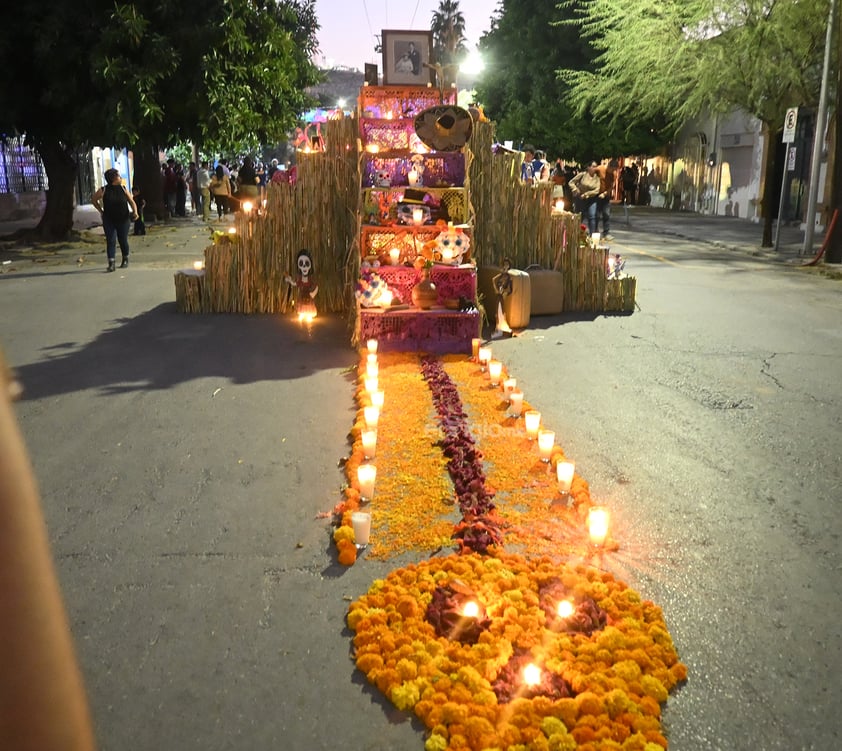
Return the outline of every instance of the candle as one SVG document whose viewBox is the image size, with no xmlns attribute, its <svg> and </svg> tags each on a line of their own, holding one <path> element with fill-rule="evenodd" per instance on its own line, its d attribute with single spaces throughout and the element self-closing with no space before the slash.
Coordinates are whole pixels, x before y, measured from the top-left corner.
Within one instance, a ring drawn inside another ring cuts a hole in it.
<svg viewBox="0 0 842 751">
<path fill-rule="evenodd" d="M 464 617 L 472 618 L 476 618 L 479 614 L 479 607 L 477 603 L 473 601 L 469 601 L 464 604 L 462 613 Z"/>
<path fill-rule="evenodd" d="M 246 214 L 250 214 L 254 207 L 252 202 L 248 201 L 244 201 L 242 204 L 242 209 Z"/>
<path fill-rule="evenodd" d="M 518 417 L 522 414 L 523 400 L 523 392 L 515 390 L 510 395 L 510 414 L 514 417 Z"/>
<path fill-rule="evenodd" d="M 376 466 L 372 464 L 363 464 L 358 467 L 357 471 L 359 486 L 360 497 L 366 500 L 371 500 L 373 496 L 376 477 Z"/>
<path fill-rule="evenodd" d="M 595 248 L 599 247 L 601 236 L 601 232 L 594 232 L 591 236 L 591 242 L 593 247 Z"/>
<path fill-rule="evenodd" d="M 539 429 L 538 434 L 538 445 L 541 461 L 547 463 L 550 461 L 551 456 L 555 441 L 555 433 L 551 430 Z"/>
<path fill-rule="evenodd" d="M 498 360 L 490 360 L 488 364 L 488 369 L 490 381 L 492 386 L 496 386 L 500 383 L 502 372 L 502 362 Z"/>
<path fill-rule="evenodd" d="M 367 362 L 366 367 L 366 375 L 369 377 L 377 377 L 379 374 L 379 365 L 375 362 Z"/>
<path fill-rule="evenodd" d="M 413 169 L 408 172 L 408 182 L 410 186 L 416 186 L 418 181 L 418 174 L 417 170 Z"/>
<path fill-rule="evenodd" d="M 515 392 L 516 384 L 516 378 L 508 378 L 503 381 L 503 390 L 508 400 L 514 390 Z"/>
<path fill-rule="evenodd" d="M 383 390 L 377 390 L 370 393 L 372 405 L 376 407 L 380 410 L 382 410 L 384 402 L 384 397 L 385 395 Z"/>
<path fill-rule="evenodd" d="M 392 303 L 393 299 L 393 295 L 392 291 L 387 289 L 382 292 L 380 296 L 380 306 L 386 308 L 390 307 Z"/>
<path fill-rule="evenodd" d="M 378 357 L 376 353 L 368 353 L 367 356 L 367 364 L 371 363 L 372 364 L 377 364 L 378 360 Z"/>
<path fill-rule="evenodd" d="M 366 429 L 361 432 L 361 437 L 365 459 L 374 459 L 376 455 L 376 451 L 377 431 L 373 429 Z"/>
<path fill-rule="evenodd" d="M 378 377 L 366 377 L 364 380 L 365 390 L 370 394 L 378 390 Z"/>
<path fill-rule="evenodd" d="M 375 339 L 367 339 L 367 350 L 369 354 L 376 354 L 378 349 L 378 341 Z"/>
<path fill-rule="evenodd" d="M 575 611 L 575 607 L 573 603 L 569 600 L 563 600 L 558 603 L 557 610 L 559 617 L 563 618 L 567 618 L 572 615 Z"/>
<path fill-rule="evenodd" d="M 531 687 L 539 685 L 541 683 L 542 679 L 541 671 L 539 667 L 533 663 L 529 663 L 523 670 L 523 681 L 525 685 Z"/>
<path fill-rule="evenodd" d="M 442 262 L 446 264 L 452 264 L 454 255 L 453 254 L 453 250 L 450 248 L 444 248 L 441 252 Z"/>
<path fill-rule="evenodd" d="M 478 359 L 484 373 L 487 364 L 491 358 L 491 347 L 484 347 L 480 346 L 478 349 Z"/>
<path fill-rule="evenodd" d="M 379 408 L 372 405 L 364 407 L 364 417 L 366 428 L 371 429 L 376 429 L 379 419 Z"/>
<path fill-rule="evenodd" d="M 610 513 L 605 507 L 599 506 L 594 506 L 588 511 L 587 521 L 588 531 L 591 543 L 597 546 L 603 545 L 607 537 L 610 518 Z"/>
<path fill-rule="evenodd" d="M 400 249 L 396 248 L 392 248 L 389 252 L 389 256 L 391 265 L 398 265 L 400 260 Z"/>
<path fill-rule="evenodd" d="M 575 464 L 573 462 L 566 461 L 557 463 L 557 471 L 558 489 L 560 493 L 564 494 L 569 493 L 571 486 L 574 473 Z"/>
<path fill-rule="evenodd" d="M 482 340 L 478 338 L 472 338 L 472 358 L 474 361 L 478 361 L 479 350 Z"/>
<path fill-rule="evenodd" d="M 351 515 L 351 520 L 354 533 L 354 538 L 355 544 L 358 549 L 363 549 L 369 544 L 371 521 L 371 513 L 360 511 L 354 511 Z"/>
<path fill-rule="evenodd" d="M 228 232 L 230 234 L 236 234 L 236 228 L 234 227 L 229 227 Z"/>
<path fill-rule="evenodd" d="M 412 215 L 413 223 L 418 226 L 422 225 L 424 221 L 424 212 L 422 208 L 417 208 L 412 210 Z"/>
<path fill-rule="evenodd" d="M 558 212 L 563 212 L 564 210 L 564 200 L 560 199 L 556 201 L 555 206 L 555 210 Z"/>
<path fill-rule="evenodd" d="M 540 426 L 541 413 L 536 410 L 529 410 L 525 412 L 525 428 L 529 440 L 536 440 Z"/>
<path fill-rule="evenodd" d="M 193 266 L 194 270 L 200 270 L 204 269 L 204 261 L 194 261 Z"/>
</svg>

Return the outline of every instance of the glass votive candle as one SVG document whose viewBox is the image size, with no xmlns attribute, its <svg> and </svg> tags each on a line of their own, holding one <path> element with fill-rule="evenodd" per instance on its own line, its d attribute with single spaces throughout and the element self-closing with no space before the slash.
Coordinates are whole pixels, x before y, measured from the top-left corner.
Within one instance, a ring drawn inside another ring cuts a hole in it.
<svg viewBox="0 0 842 751">
<path fill-rule="evenodd" d="M 472 358 L 474 361 L 478 361 L 479 349 L 481 345 L 481 339 L 477 338 L 472 338 Z"/>
<path fill-rule="evenodd" d="M 378 364 L 378 355 L 375 353 L 368 353 L 367 356 L 367 365 L 370 364 Z"/>
<path fill-rule="evenodd" d="M 510 414 L 514 417 L 519 417 L 522 412 L 524 393 L 521 391 L 516 390 L 511 393 L 509 398 L 510 406 Z"/>
<path fill-rule="evenodd" d="M 366 375 L 369 377 L 378 377 L 379 373 L 379 367 L 377 362 L 367 362 L 366 367 Z"/>
<path fill-rule="evenodd" d="M 364 417 L 366 428 L 371 429 L 376 429 L 379 421 L 379 408 L 373 405 L 364 407 Z"/>
<path fill-rule="evenodd" d="M 541 415 L 540 411 L 534 410 L 528 410 L 524 413 L 525 421 L 525 427 L 528 439 L 530 440 L 536 440 L 540 426 Z"/>
<path fill-rule="evenodd" d="M 366 377 L 364 380 L 365 390 L 370 394 L 378 390 L 378 379 L 375 375 L 375 377 Z"/>
<path fill-rule="evenodd" d="M 354 533 L 354 541 L 358 550 L 362 550 L 368 545 L 370 537 L 371 519 L 371 514 L 363 511 L 354 511 L 351 515 L 352 526 Z"/>
<path fill-rule="evenodd" d="M 361 464 L 358 468 L 357 472 L 358 478 L 360 497 L 366 500 L 371 500 L 373 497 L 376 478 L 376 466 L 372 464 Z"/>
<path fill-rule="evenodd" d="M 574 474 L 575 465 L 573 462 L 566 461 L 557 463 L 557 473 L 558 489 L 560 493 L 565 494 L 569 493 L 571 487 Z"/>
<path fill-rule="evenodd" d="M 377 407 L 379 411 L 382 410 L 384 402 L 385 393 L 381 389 L 376 391 L 370 392 L 370 398 L 373 406 Z"/>
<path fill-rule="evenodd" d="M 551 430 L 539 429 L 537 437 L 539 453 L 542 462 L 548 463 L 550 460 L 555 442 L 555 433 Z"/>
<path fill-rule="evenodd" d="M 488 363 L 491 358 L 491 347 L 486 347 L 480 346 L 478 349 L 478 360 L 480 364 L 483 371 L 484 372 Z"/>
<path fill-rule="evenodd" d="M 594 506 L 589 509 L 587 519 L 588 532 L 591 543 L 597 546 L 602 546 L 607 538 L 610 521 L 610 514 L 607 508 L 600 506 Z"/>
<path fill-rule="evenodd" d="M 591 238 L 592 246 L 595 248 L 599 247 L 601 239 L 601 232 L 594 232 L 591 234 Z"/>
<path fill-rule="evenodd" d="M 389 253 L 390 264 L 394 266 L 398 265 L 400 260 L 400 249 L 396 248 L 392 248 Z"/>
<path fill-rule="evenodd" d="M 367 339 L 367 350 L 369 354 L 376 354 L 378 350 L 378 340 L 374 339 Z"/>
<path fill-rule="evenodd" d="M 364 455 L 366 459 L 370 460 L 375 458 L 376 454 L 377 430 L 373 429 L 366 429 L 361 432 L 361 437 Z"/>
<path fill-rule="evenodd" d="M 516 383 L 517 383 L 515 378 L 508 378 L 503 381 L 503 388 L 504 394 L 508 400 L 510 398 L 511 394 L 516 388 Z"/>
<path fill-rule="evenodd" d="M 492 386 L 496 386 L 500 383 L 502 372 L 502 362 L 498 360 L 490 360 L 488 363 L 488 371 L 490 380 Z"/>
</svg>

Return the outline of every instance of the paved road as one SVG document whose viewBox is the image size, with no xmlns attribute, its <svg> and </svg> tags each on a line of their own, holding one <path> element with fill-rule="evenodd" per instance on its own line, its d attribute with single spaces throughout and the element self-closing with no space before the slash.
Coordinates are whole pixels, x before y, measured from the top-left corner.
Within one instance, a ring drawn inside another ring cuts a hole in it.
<svg viewBox="0 0 842 751">
<path fill-rule="evenodd" d="M 331 565 L 326 522 L 315 516 L 333 505 L 341 477 L 335 465 L 354 413 L 346 368 L 354 362 L 340 321 L 320 319 L 309 338 L 285 317 L 180 316 L 174 312 L 172 272 L 150 256 L 123 273 L 105 275 L 97 265 L 77 265 L 68 252 L 44 264 L 0 276 L 1 342 L 27 388 L 17 409 L 39 479 L 55 554 L 103 750 L 332 749 L 340 744 L 373 751 L 423 748 L 420 729 L 364 685 L 353 669 L 342 618 L 348 601 L 393 566 L 363 562 L 348 571 Z M 639 311 L 628 317 L 537 318 L 523 336 L 493 345 L 552 424 L 597 497 L 613 507 L 621 551 L 602 562 L 662 606 L 691 678 L 664 713 L 673 751 L 831 749 L 840 747 L 840 569 L 838 501 L 842 484 L 838 375 L 842 361 L 840 284 L 734 251 L 634 229 L 614 232 L 638 284 Z"/>
</svg>

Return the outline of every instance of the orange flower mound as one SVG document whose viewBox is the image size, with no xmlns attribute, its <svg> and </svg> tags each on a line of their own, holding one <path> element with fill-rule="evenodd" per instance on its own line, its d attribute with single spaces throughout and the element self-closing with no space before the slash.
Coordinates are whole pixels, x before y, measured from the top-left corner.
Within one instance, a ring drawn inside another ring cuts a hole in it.
<svg viewBox="0 0 842 751">
<path fill-rule="evenodd" d="M 414 712 L 431 731 L 425 747 L 429 751 L 455 749 L 525 751 L 529 749 L 620 749 L 624 751 L 657 751 L 667 746 L 660 724 L 661 707 L 671 689 L 686 677 L 686 668 L 680 663 L 659 608 L 609 574 L 587 567 L 558 565 L 546 558 L 530 561 L 515 555 L 503 555 L 498 558 L 469 554 L 435 558 L 391 572 L 385 580 L 374 581 L 368 593 L 350 605 L 347 624 L 353 630 L 356 666 L 400 709 Z M 475 592 L 491 624 L 471 646 L 437 636 L 424 614 L 437 586 L 458 581 Z M 563 677 L 576 696 L 554 700 L 544 696 L 517 696 L 503 705 L 491 687 L 513 655 L 527 653 L 539 669 Z M 590 634 L 565 632 L 561 620 L 547 615 L 538 595 L 550 585 L 576 602 L 590 598 L 607 612 L 607 626 Z"/>
</svg>

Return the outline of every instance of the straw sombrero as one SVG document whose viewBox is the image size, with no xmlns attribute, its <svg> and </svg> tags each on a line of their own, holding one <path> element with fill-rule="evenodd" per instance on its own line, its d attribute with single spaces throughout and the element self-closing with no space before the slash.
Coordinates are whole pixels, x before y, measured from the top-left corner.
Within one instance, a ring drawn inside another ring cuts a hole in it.
<svg viewBox="0 0 842 751">
<path fill-rule="evenodd" d="M 470 113 L 466 110 L 460 107 L 449 105 L 441 105 L 424 110 L 415 118 L 415 131 L 421 141 L 430 148 L 436 151 L 453 151 L 461 149 L 468 141 L 472 132 L 473 123 Z"/>
</svg>

